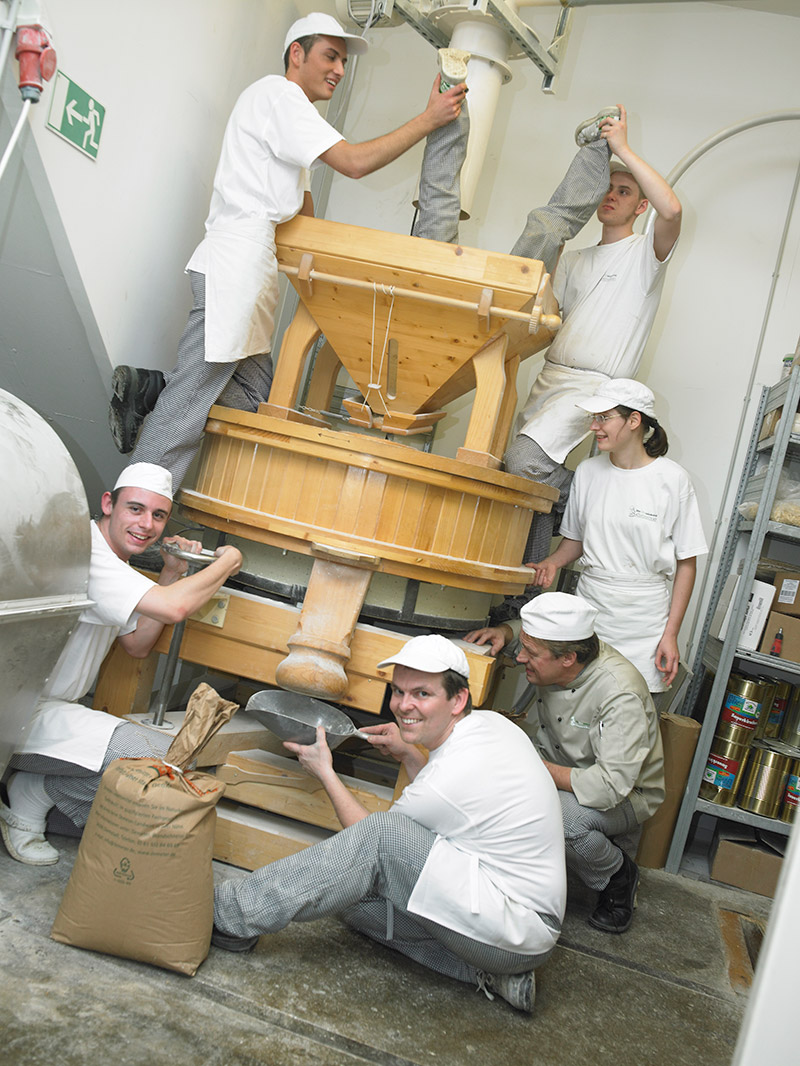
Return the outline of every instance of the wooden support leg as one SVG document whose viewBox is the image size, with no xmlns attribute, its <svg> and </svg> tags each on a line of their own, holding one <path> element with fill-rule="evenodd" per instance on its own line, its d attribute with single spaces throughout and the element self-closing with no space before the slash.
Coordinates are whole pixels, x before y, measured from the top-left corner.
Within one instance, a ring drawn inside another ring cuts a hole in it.
<svg viewBox="0 0 800 1066">
<path fill-rule="evenodd" d="M 516 408 L 517 396 L 516 380 L 520 362 L 519 356 L 515 355 L 505 363 L 505 387 L 490 451 L 492 455 L 502 457 L 506 450 Z"/>
<path fill-rule="evenodd" d="M 306 406 L 313 411 L 321 412 L 330 410 L 335 386 L 339 371 L 342 365 L 337 354 L 330 343 L 326 341 L 317 354 L 306 399 Z"/>
<path fill-rule="evenodd" d="M 372 571 L 317 558 L 314 563 L 303 604 L 298 630 L 288 641 L 290 655 L 280 663 L 276 671 L 276 681 L 281 687 L 325 699 L 343 697 L 348 691 L 348 678 L 343 665 L 350 659 L 350 641 L 371 580 Z"/>
<path fill-rule="evenodd" d="M 293 411 L 296 405 L 306 356 L 311 346 L 321 334 L 320 328 L 304 305 L 300 303 L 293 319 L 285 333 L 278 358 L 268 402 L 260 405 L 259 411 L 276 417 L 288 417 L 288 412 Z"/>
<path fill-rule="evenodd" d="M 93 702 L 93 707 L 119 717 L 134 713 L 142 714 L 148 711 L 159 657 L 158 653 L 153 652 L 144 659 L 138 659 L 129 655 L 118 642 L 114 642 L 100 669 Z"/>
<path fill-rule="evenodd" d="M 500 468 L 500 459 L 492 455 L 491 450 L 506 385 L 505 356 L 509 338 L 506 333 L 501 333 L 475 354 L 473 360 L 476 382 L 476 394 L 463 447 L 457 450 L 456 459 L 490 467 Z"/>
</svg>

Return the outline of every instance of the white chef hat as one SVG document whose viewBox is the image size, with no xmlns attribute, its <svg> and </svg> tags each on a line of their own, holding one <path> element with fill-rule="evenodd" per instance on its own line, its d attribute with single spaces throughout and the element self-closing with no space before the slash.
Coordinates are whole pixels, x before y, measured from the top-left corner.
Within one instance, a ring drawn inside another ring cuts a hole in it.
<svg viewBox="0 0 800 1066">
<path fill-rule="evenodd" d="M 439 673 L 449 670 L 453 670 L 467 679 L 469 678 L 469 665 L 465 653 L 451 641 L 440 635 L 431 634 L 417 636 L 411 639 L 394 655 L 377 664 L 380 669 L 392 664 L 401 665 L 424 672 Z"/>
<path fill-rule="evenodd" d="M 597 609 L 580 597 L 558 592 L 541 594 L 525 604 L 520 613 L 523 633 L 537 639 L 566 642 L 583 640 L 593 635 Z"/>
<path fill-rule="evenodd" d="M 293 42 L 302 38 L 318 34 L 329 37 L 343 38 L 345 42 L 348 55 L 367 53 L 369 45 L 363 37 L 346 32 L 333 16 L 320 12 L 313 12 L 308 15 L 296 20 L 290 27 L 285 36 L 283 55 Z"/>
<path fill-rule="evenodd" d="M 653 392 L 645 385 L 633 379 L 613 379 L 604 384 L 598 393 L 588 399 L 576 401 L 576 406 L 594 414 L 610 410 L 618 406 L 624 406 L 655 419 L 655 398 Z"/>
<path fill-rule="evenodd" d="M 163 496 L 171 501 L 173 497 L 172 478 L 170 471 L 158 465 L 149 463 L 135 463 L 126 467 L 119 476 L 114 486 L 115 490 L 124 487 L 134 487 L 148 490 Z"/>
</svg>

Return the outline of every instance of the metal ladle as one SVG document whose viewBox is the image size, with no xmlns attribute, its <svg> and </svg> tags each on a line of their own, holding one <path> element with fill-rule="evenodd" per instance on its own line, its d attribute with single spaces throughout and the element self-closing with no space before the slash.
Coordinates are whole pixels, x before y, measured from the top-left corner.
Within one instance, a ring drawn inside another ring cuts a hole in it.
<svg viewBox="0 0 800 1066">
<path fill-rule="evenodd" d="M 304 745 L 315 744 L 317 727 L 321 725 L 325 729 L 328 746 L 332 750 L 347 739 L 354 736 L 369 741 L 369 735 L 357 729 L 349 717 L 337 708 L 306 695 L 278 689 L 258 691 L 248 701 L 245 710 L 281 739 Z"/>
<path fill-rule="evenodd" d="M 165 720 L 166 709 L 171 695 L 177 670 L 179 655 L 186 619 L 174 625 L 171 639 L 165 663 L 162 684 L 159 690 L 158 698 L 152 706 L 152 717 L 144 719 L 144 723 L 166 730 L 173 730 L 176 724 Z M 158 545 L 164 552 L 188 562 L 187 576 L 194 573 L 213 562 L 217 557 L 214 551 L 205 548 L 200 553 L 186 551 L 171 543 L 162 543 Z"/>
</svg>

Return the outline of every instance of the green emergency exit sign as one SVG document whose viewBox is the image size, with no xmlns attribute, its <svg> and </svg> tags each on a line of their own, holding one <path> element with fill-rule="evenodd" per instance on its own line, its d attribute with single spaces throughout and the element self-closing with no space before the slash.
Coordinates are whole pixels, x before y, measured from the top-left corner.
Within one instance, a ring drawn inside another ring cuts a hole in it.
<svg viewBox="0 0 800 1066">
<path fill-rule="evenodd" d="M 96 160 L 105 117 L 105 108 L 101 105 L 88 93 L 71 80 L 59 70 L 54 81 L 47 127 L 71 143 L 82 152 L 91 158 Z"/>
</svg>

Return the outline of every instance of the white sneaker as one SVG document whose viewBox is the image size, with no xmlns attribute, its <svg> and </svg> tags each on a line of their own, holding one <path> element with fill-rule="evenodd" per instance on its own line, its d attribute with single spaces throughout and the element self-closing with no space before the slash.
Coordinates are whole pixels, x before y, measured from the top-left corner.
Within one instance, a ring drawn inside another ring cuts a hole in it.
<svg viewBox="0 0 800 1066">
<path fill-rule="evenodd" d="M 600 127 L 603 120 L 609 117 L 619 119 L 621 114 L 619 107 L 611 105 L 602 109 L 593 117 L 585 120 L 576 128 L 575 137 L 576 144 L 580 147 L 584 146 L 600 138 Z"/>
<path fill-rule="evenodd" d="M 44 776 L 20 772 L 12 775 L 7 784 L 9 807 L 0 802 L 0 834 L 11 857 L 17 861 L 31 865 L 51 865 L 58 862 L 59 854 L 46 840 L 44 835 L 47 815 L 54 803 L 44 788 Z"/>
<path fill-rule="evenodd" d="M 494 994 L 498 995 L 516 1009 L 528 1013 L 532 1013 L 535 999 L 535 971 L 529 971 L 517 974 L 492 974 L 482 971 L 478 971 L 478 989 L 484 991 L 488 999 L 495 999 Z"/>
<path fill-rule="evenodd" d="M 28 865 L 53 865 L 59 861 L 59 853 L 46 840 L 43 832 L 35 830 L 29 823 L 15 815 L 13 811 L 0 801 L 0 835 L 9 854 L 15 860 Z"/>
</svg>

